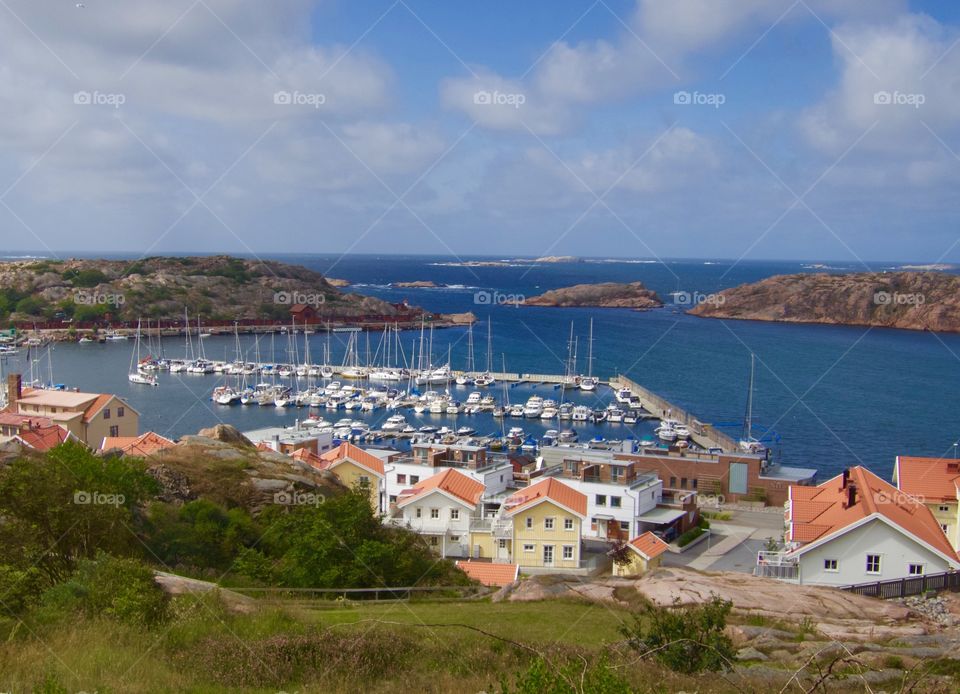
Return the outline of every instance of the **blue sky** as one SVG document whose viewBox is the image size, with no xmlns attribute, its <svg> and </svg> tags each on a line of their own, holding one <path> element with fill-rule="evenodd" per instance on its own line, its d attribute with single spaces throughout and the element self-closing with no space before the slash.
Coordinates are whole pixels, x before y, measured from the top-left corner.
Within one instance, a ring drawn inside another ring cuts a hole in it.
<svg viewBox="0 0 960 694">
<path fill-rule="evenodd" d="M 0 107 L 0 225 L 6 250 L 164 252 L 385 252 L 446 254 L 773 258 L 960 262 L 957 187 L 960 182 L 960 10 L 955 3 L 894 0 L 606 0 L 599 2 L 363 2 L 292 0 L 254 4 L 231 0 L 108 3 L 91 0 L 82 7 L 10 0 L 0 27 Z"/>
</svg>

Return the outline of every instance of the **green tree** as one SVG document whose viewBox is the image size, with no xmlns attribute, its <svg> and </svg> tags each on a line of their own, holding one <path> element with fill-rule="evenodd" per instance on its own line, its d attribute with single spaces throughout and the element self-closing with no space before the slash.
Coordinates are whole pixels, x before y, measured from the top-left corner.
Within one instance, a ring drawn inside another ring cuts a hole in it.
<svg viewBox="0 0 960 694">
<path fill-rule="evenodd" d="M 92 268 L 80 270 L 69 270 L 62 273 L 63 279 L 72 281 L 73 287 L 92 288 L 109 281 L 109 279 L 102 271 Z"/>
<path fill-rule="evenodd" d="M 228 510 L 209 500 L 199 499 L 178 507 L 168 504 L 156 503 L 151 506 L 148 516 L 147 543 L 152 554 L 166 565 L 211 568 L 227 570 L 243 550 L 256 544 L 261 533 L 253 519 L 244 509 L 236 508 Z"/>
<path fill-rule="evenodd" d="M 15 308 L 16 312 L 27 315 L 41 315 L 43 311 L 46 307 L 46 303 L 40 298 L 35 296 L 29 296 L 19 300 L 16 304 Z"/>
<path fill-rule="evenodd" d="M 698 605 L 681 605 L 677 599 L 671 608 L 662 607 L 648 601 L 643 604 L 632 625 L 620 627 L 621 633 L 628 639 L 630 646 L 644 656 L 649 654 L 674 671 L 688 674 L 704 671 L 716 671 L 729 667 L 736 658 L 732 642 L 724 632 L 727 617 L 733 604 L 714 595 L 708 602 Z"/>
</svg>

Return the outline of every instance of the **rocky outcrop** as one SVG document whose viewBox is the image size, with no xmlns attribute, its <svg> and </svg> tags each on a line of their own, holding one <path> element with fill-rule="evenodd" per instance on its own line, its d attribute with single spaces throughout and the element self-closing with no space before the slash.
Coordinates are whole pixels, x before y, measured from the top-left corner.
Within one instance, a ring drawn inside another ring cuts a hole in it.
<svg viewBox="0 0 960 694">
<path fill-rule="evenodd" d="M 237 429 L 231 425 L 221 423 L 209 428 L 201 429 L 197 436 L 212 439 L 232 445 L 247 448 L 254 448 L 253 444 Z"/>
<path fill-rule="evenodd" d="M 409 281 L 393 282 L 390 286 L 394 288 L 438 288 L 443 287 L 446 285 L 436 283 L 430 280 L 420 280 L 416 281 Z"/>
<path fill-rule="evenodd" d="M 960 332 L 960 276 L 937 272 L 870 272 L 846 274 L 801 274 L 777 276 L 722 291 L 692 309 L 689 313 L 703 317 L 786 322 L 836 324 L 950 332 Z"/>
<path fill-rule="evenodd" d="M 528 298 L 522 304 L 530 306 L 626 308 L 645 310 L 663 306 L 663 302 L 655 292 L 646 288 L 641 282 L 623 283 L 610 283 L 584 284 L 548 291 L 541 295 Z"/>
<path fill-rule="evenodd" d="M 535 259 L 533 262 L 538 263 L 552 264 L 571 263 L 581 262 L 580 258 L 573 256 L 546 256 Z"/>
<path fill-rule="evenodd" d="M 154 580 L 162 590 L 170 595 L 177 596 L 190 594 L 199 595 L 210 593 L 215 593 L 225 609 L 231 612 L 242 614 L 248 614 L 254 612 L 258 609 L 257 601 L 250 597 L 221 587 L 214 583 L 186 577 L 162 571 L 156 571 Z"/>
</svg>

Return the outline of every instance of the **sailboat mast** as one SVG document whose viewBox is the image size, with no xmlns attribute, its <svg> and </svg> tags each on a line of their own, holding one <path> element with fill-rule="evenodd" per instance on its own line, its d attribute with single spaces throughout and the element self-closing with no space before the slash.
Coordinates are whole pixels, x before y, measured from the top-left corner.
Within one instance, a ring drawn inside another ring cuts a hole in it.
<svg viewBox="0 0 960 694">
<path fill-rule="evenodd" d="M 751 351 L 750 360 L 751 365 L 750 370 L 750 376 L 748 388 L 748 394 L 746 412 L 744 422 L 744 439 L 749 442 L 752 437 L 752 420 L 753 398 L 755 370 L 755 356 Z"/>
</svg>

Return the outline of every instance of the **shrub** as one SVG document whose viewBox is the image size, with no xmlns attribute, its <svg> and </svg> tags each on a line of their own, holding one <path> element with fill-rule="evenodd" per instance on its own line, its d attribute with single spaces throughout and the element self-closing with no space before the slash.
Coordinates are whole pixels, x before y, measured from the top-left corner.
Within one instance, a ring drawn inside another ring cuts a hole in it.
<svg viewBox="0 0 960 694">
<path fill-rule="evenodd" d="M 716 671 L 729 667 L 736 658 L 732 642 L 724 632 L 727 617 L 731 611 L 732 603 L 714 596 L 705 604 L 681 606 L 676 599 L 672 608 L 660 607 L 648 601 L 641 606 L 640 613 L 634 617 L 634 625 L 621 627 L 620 631 L 628 640 L 630 646 L 642 656 L 651 655 L 672 670 L 687 674 L 705 671 Z"/>
<path fill-rule="evenodd" d="M 689 544 L 705 532 L 703 528 L 696 526 L 686 532 L 678 538 L 677 543 L 679 547 L 683 547 Z"/>
<path fill-rule="evenodd" d="M 500 686 L 500 694 L 629 694 L 631 690 L 626 680 L 608 666 L 605 658 L 601 658 L 598 662 L 586 665 L 580 661 L 572 662 L 559 667 L 552 667 L 542 658 L 537 658 L 526 671 L 517 677 L 515 686 L 511 687 L 503 680 Z"/>
<path fill-rule="evenodd" d="M 0 612 L 15 616 L 21 614 L 38 601 L 42 591 L 42 576 L 39 570 L 34 567 L 19 569 L 13 566 L 5 564 L 0 564 Z"/>
<path fill-rule="evenodd" d="M 74 287 L 91 288 L 109 281 L 109 279 L 102 271 L 91 268 L 80 270 L 68 270 L 62 273 L 62 279 L 72 281 Z"/>
</svg>

